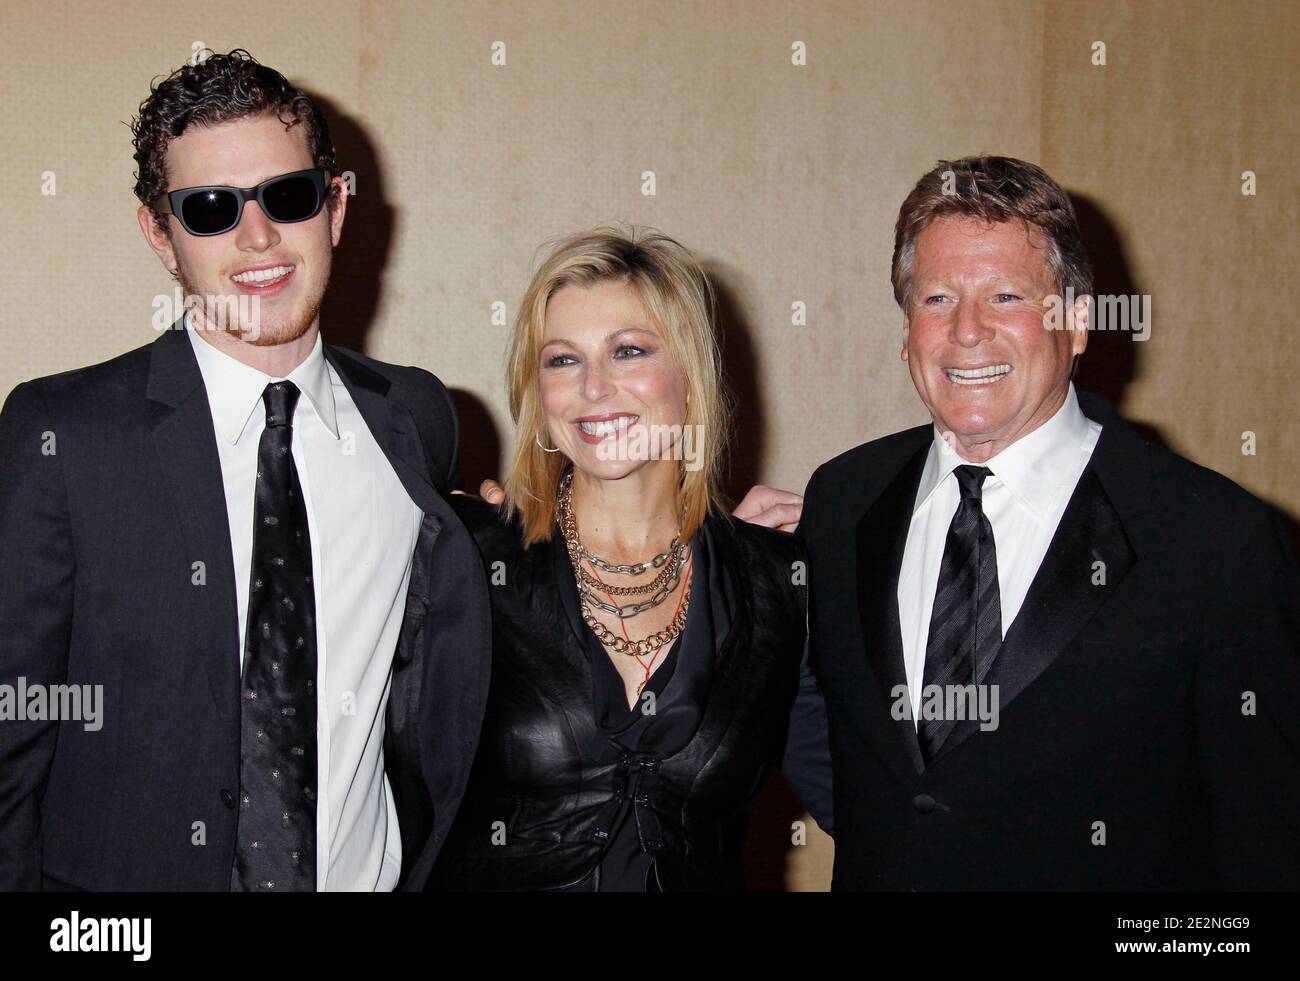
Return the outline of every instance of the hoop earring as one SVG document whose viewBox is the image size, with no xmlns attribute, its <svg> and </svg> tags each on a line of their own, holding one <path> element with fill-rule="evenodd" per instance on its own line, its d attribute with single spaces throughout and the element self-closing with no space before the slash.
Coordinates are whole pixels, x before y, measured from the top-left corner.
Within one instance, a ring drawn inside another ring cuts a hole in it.
<svg viewBox="0 0 1300 981">
<path fill-rule="evenodd" d="M 549 449 L 542 445 L 540 441 L 540 434 L 535 432 L 535 443 L 540 449 L 547 453 L 559 452 L 559 448 Z"/>
</svg>

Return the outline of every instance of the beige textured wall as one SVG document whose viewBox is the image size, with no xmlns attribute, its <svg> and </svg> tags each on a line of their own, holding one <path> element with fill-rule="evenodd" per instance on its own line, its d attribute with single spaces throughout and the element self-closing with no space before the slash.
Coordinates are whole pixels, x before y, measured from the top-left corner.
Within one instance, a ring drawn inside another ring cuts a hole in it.
<svg viewBox="0 0 1300 981">
<path fill-rule="evenodd" d="M 734 489 L 758 480 L 800 490 L 815 465 L 846 447 L 925 419 L 898 357 L 899 317 L 887 284 L 893 219 L 906 190 L 937 159 L 986 150 L 1036 160 L 1078 196 L 1103 290 L 1151 294 L 1155 317 L 1149 342 L 1095 334 L 1082 376 L 1178 451 L 1221 471 L 1295 515 L 1300 512 L 1300 451 L 1294 438 L 1295 305 L 1298 7 L 1295 3 L 923 2 L 460 3 L 282 2 L 256 9 L 236 2 L 74 4 L 8 0 L 0 14 L 5 57 L 0 60 L 4 230 L 0 245 L 0 393 L 22 380 L 106 358 L 151 340 L 152 299 L 172 287 L 135 225 L 129 121 L 154 75 L 171 70 L 200 42 L 222 51 L 240 45 L 321 97 L 334 124 L 341 165 L 358 176 L 323 323 L 327 336 L 387 360 L 425 365 L 455 389 L 466 423 L 466 476 L 496 472 L 509 439 L 501 376 L 506 329 L 490 322 L 496 300 L 513 312 L 539 242 L 607 219 L 656 224 L 699 252 L 725 294 L 728 368 L 742 397 Z M 756 886 L 821 889 L 829 882 L 831 844 L 812 827 L 806 847 L 787 847 L 798 808 L 774 785 L 764 797 L 750 846 Z M 1257 196 L 1241 195 L 1242 171 L 1257 174 Z M 807 326 L 790 325 L 794 302 L 807 304 Z M 807 44 L 807 66 L 791 65 L 793 42 Z M 1106 43 L 1106 66 L 1091 65 L 1093 41 Z M 491 44 L 505 42 L 506 66 L 491 65 Z M 1240 452 L 1245 430 L 1256 432 L 1257 455 Z M 656 196 L 641 194 L 645 170 L 656 173 Z M 41 194 L 44 173 L 54 172 L 57 194 Z"/>
</svg>

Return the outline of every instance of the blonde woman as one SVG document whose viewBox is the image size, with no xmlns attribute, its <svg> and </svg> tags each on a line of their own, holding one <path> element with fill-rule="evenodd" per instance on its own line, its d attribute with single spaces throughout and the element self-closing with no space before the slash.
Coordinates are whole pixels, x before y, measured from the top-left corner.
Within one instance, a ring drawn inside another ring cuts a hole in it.
<svg viewBox="0 0 1300 981">
<path fill-rule="evenodd" d="M 509 353 L 507 382 L 517 438 L 501 508 L 461 495 L 452 502 L 479 545 L 493 606 L 493 675 L 480 747 L 465 797 L 434 874 L 434 888 L 488 890 L 678 891 L 744 888 L 740 851 L 746 805 L 782 758 L 801 760 L 791 777 L 825 827 L 829 808 L 829 761 L 819 698 L 801 666 L 807 636 L 803 546 L 790 534 L 741 522 L 725 514 L 716 484 L 730 417 L 720 378 L 711 286 L 692 254 L 659 232 L 598 229 L 560 241 L 538 268 L 522 303 Z"/>
</svg>

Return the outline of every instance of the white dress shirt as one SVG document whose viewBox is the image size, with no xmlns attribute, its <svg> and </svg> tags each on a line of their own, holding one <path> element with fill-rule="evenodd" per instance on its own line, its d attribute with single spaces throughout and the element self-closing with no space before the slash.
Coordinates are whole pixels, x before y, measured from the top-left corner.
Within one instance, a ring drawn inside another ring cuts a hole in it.
<svg viewBox="0 0 1300 981">
<path fill-rule="evenodd" d="M 386 891 L 394 888 L 401 868 L 401 843 L 391 789 L 384 772 L 383 741 L 392 662 L 405 607 L 412 558 L 423 514 L 406 492 L 334 368 L 325 360 L 320 336 L 308 358 L 287 376 L 301 391 L 293 416 L 292 452 L 308 515 L 317 626 L 317 890 Z M 275 379 L 219 351 L 191 328 L 187 315 L 186 326 L 207 391 L 222 471 L 235 572 L 240 645 L 229 654 L 242 669 L 254 527 L 255 479 L 260 438 L 265 427 L 264 388 Z"/>
<path fill-rule="evenodd" d="M 1102 427 L 1082 414 L 1072 383 L 1062 406 L 1047 422 L 981 464 L 993 471 L 982 483 L 982 508 L 992 527 L 997 561 L 1002 633 L 1004 637 L 1023 603 L 1075 487 L 1097 443 Z M 953 469 L 967 462 L 942 438 L 936 426 L 922 474 L 901 565 L 897 591 L 905 670 L 912 706 L 912 719 L 917 725 L 930 623 L 948 529 L 961 498 Z"/>
</svg>

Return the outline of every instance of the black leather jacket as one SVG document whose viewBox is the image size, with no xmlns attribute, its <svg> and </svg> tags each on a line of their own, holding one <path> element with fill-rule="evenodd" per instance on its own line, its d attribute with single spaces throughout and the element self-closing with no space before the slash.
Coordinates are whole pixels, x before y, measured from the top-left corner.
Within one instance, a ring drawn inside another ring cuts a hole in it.
<svg viewBox="0 0 1300 981">
<path fill-rule="evenodd" d="M 717 515 L 704 522 L 711 564 L 716 562 L 729 625 L 716 648 L 712 678 L 698 729 L 682 749 L 662 760 L 620 751 L 593 754 L 583 750 L 607 742 L 594 717 L 590 665 L 563 607 L 556 576 L 571 573 L 560 536 L 523 550 L 518 524 L 501 521 L 496 510 L 478 499 L 456 495 L 451 502 L 480 546 L 493 606 L 493 672 L 480 747 L 460 810 L 433 874 L 430 888 L 461 890 L 596 890 L 609 813 L 631 796 L 639 834 L 655 854 L 647 888 L 667 891 L 744 889 L 740 856 L 746 806 L 782 757 L 806 637 L 806 588 L 794 565 L 806 559 L 802 543 L 790 535 Z"/>
</svg>

